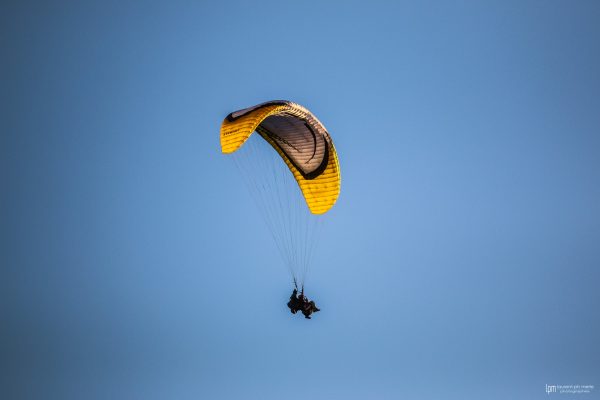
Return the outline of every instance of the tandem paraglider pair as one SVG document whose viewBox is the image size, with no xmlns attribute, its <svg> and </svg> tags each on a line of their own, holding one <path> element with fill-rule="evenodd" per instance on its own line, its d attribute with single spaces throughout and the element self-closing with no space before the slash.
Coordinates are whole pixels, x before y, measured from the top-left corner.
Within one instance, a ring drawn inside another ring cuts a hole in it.
<svg viewBox="0 0 600 400">
<path fill-rule="evenodd" d="M 315 301 L 309 301 L 307 297 L 305 296 L 303 291 L 298 295 L 297 289 L 294 289 L 289 301 L 287 305 L 290 310 L 292 314 L 296 314 L 300 310 L 306 319 L 311 319 L 311 313 L 320 311 L 320 309 L 316 307 Z"/>
<path fill-rule="evenodd" d="M 337 153 L 330 135 L 324 126 L 310 111 L 299 104 L 283 100 L 275 100 L 230 113 L 222 122 L 220 140 L 222 153 L 230 154 L 247 186 L 271 234 L 296 287 L 288 303 L 289 308 L 294 315 L 299 311 L 308 319 L 319 310 L 313 301 L 309 301 L 304 295 L 304 283 L 311 265 L 311 257 L 319 236 L 321 222 L 338 199 L 341 185 L 341 175 Z M 298 286 L 303 289 L 298 293 Z"/>
</svg>

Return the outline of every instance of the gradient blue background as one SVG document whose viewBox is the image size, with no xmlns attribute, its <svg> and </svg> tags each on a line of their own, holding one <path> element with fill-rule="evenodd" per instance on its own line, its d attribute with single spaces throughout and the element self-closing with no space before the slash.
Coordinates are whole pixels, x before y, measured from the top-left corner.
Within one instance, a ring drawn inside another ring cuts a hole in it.
<svg viewBox="0 0 600 400">
<path fill-rule="evenodd" d="M 0 10 L 1 86 L 0 399 L 546 399 L 545 384 L 595 384 L 595 392 L 574 399 L 600 398 L 600 4 L 596 1 L 401 2 L 305 1 L 23 2 L 3 2 Z M 311 321 L 291 316 L 284 305 L 292 286 L 271 239 L 231 160 L 219 152 L 219 126 L 226 113 L 271 99 L 290 99 L 308 107 L 326 124 L 339 151 L 343 177 L 341 198 L 329 214 L 314 261 L 309 290 L 323 310 Z"/>
</svg>

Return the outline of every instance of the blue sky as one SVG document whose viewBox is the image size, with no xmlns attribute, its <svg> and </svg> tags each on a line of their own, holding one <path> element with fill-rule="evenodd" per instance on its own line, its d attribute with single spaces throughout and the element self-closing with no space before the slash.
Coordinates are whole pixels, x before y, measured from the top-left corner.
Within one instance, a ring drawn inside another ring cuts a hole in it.
<svg viewBox="0 0 600 400">
<path fill-rule="evenodd" d="M 546 397 L 545 384 L 600 384 L 600 246 L 600 24 L 600 6 L 594 1 L 404 2 L 185 2 L 15 2 L 1 5 L 2 82 L 0 136 L 1 222 L 0 287 L 1 398 L 88 399 L 401 399 L 530 399 Z M 340 154 L 342 193 L 325 224 L 311 271 L 310 290 L 323 311 L 310 321 L 292 317 L 284 306 L 291 289 L 288 274 L 231 160 L 219 152 L 219 126 L 226 113 L 272 99 L 289 99 L 310 108 L 327 127 Z M 574 399 L 598 398 L 598 390 Z"/>
</svg>

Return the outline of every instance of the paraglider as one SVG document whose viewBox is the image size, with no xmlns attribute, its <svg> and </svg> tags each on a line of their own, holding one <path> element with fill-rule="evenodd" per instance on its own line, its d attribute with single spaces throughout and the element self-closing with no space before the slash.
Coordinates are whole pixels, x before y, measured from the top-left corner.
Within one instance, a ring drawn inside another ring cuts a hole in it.
<svg viewBox="0 0 600 400">
<path fill-rule="evenodd" d="M 298 104 L 278 99 L 230 113 L 224 120 L 221 127 L 220 138 L 222 153 L 231 154 L 247 185 L 274 239 L 276 246 L 289 270 L 295 286 L 294 293 L 288 304 L 293 314 L 300 310 L 309 320 L 311 314 L 320 310 L 304 296 L 304 286 L 323 217 L 337 201 L 340 192 L 341 178 L 338 157 L 331 138 L 324 126 L 310 111 Z M 299 284 L 302 289 L 300 297 L 296 298 Z"/>
<path fill-rule="evenodd" d="M 295 287 L 287 305 L 290 310 L 292 314 L 296 314 L 298 310 L 302 312 L 306 319 L 311 319 L 310 315 L 314 312 L 320 311 L 320 309 L 316 307 L 315 301 L 309 301 L 307 297 L 301 292 L 299 296 Z"/>
</svg>

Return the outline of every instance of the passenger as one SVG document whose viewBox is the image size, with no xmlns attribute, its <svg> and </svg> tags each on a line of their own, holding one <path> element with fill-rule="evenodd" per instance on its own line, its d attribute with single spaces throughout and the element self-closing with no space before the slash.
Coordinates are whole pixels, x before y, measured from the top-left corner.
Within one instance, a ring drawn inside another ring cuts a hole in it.
<svg viewBox="0 0 600 400">
<path fill-rule="evenodd" d="M 296 314 L 296 312 L 302 309 L 302 304 L 301 300 L 297 297 L 297 289 L 294 289 L 289 301 L 287 305 L 290 309 L 291 313 Z"/>
</svg>

